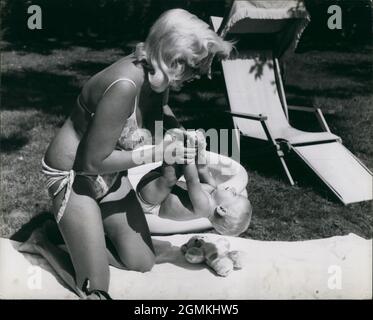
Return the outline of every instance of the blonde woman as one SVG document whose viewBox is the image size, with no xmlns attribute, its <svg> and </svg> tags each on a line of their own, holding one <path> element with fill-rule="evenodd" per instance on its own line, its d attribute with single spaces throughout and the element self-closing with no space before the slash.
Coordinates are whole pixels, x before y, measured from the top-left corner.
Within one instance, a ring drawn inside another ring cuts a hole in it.
<svg viewBox="0 0 373 320">
<path fill-rule="evenodd" d="M 93 298 L 111 298 L 107 295 L 109 284 L 109 262 L 105 242 L 105 234 L 114 246 L 120 263 L 127 269 L 144 272 L 152 269 L 155 257 L 147 223 L 134 191 L 127 177 L 127 169 L 140 165 L 134 160 L 140 151 L 135 149 L 142 143 L 141 128 L 153 129 L 155 119 L 162 118 L 173 128 L 177 123 L 170 109 L 162 104 L 163 96 L 168 89 L 179 90 L 184 83 L 208 72 L 214 55 L 220 58 L 228 57 L 232 44 L 223 40 L 210 30 L 207 24 L 185 10 L 175 9 L 163 13 L 152 27 L 145 42 L 137 45 L 136 52 L 125 57 L 90 78 L 83 88 L 77 100 L 77 106 L 49 145 L 43 160 L 43 171 L 47 178 L 47 188 L 53 200 L 53 211 L 72 262 L 76 291 Z M 148 150 L 142 157 L 149 162 L 163 158 L 164 142 Z M 182 147 L 178 144 L 180 159 L 174 160 L 187 162 L 195 156 L 195 149 Z M 51 249 L 42 252 L 56 268 L 63 268 L 58 259 L 58 254 Z"/>
</svg>

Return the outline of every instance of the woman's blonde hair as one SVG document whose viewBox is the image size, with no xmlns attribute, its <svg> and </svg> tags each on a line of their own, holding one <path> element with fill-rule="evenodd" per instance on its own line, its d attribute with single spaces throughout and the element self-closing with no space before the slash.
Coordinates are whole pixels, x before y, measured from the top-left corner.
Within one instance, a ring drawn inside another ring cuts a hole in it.
<svg viewBox="0 0 373 320">
<path fill-rule="evenodd" d="M 208 24 L 199 19 L 194 15 L 183 9 L 174 9 L 164 12 L 153 25 L 144 43 L 140 43 L 136 49 L 136 55 L 139 60 L 146 60 L 153 70 L 149 75 L 149 80 L 153 90 L 160 92 L 164 91 L 171 83 L 183 81 L 189 72 L 201 73 L 209 70 L 213 58 L 216 54 L 219 58 L 224 58 L 228 57 L 233 46 L 231 42 L 225 41 L 209 28 Z"/>
</svg>

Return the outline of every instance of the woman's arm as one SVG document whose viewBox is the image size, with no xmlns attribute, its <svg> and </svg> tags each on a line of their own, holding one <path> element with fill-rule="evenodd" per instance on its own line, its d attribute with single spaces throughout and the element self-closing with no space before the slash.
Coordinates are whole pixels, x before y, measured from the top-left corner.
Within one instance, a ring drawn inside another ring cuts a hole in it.
<svg viewBox="0 0 373 320">
<path fill-rule="evenodd" d="M 171 109 L 168 104 L 164 104 L 166 105 L 163 105 L 163 126 L 165 130 L 171 129 L 174 128 L 178 128 L 184 130 L 186 129 L 180 124 L 176 118 L 176 117 Z"/>
<path fill-rule="evenodd" d="M 127 82 L 122 81 L 115 84 L 102 98 L 97 106 L 95 115 L 90 124 L 79 145 L 74 169 L 78 171 L 83 171 L 87 173 L 109 173 L 121 171 L 137 166 L 142 163 L 135 161 L 140 159 L 144 162 L 153 162 L 155 158 L 160 156 L 159 151 L 155 148 L 151 148 L 147 150 L 135 151 L 125 151 L 115 150 L 117 142 L 121 134 L 125 122 L 133 111 L 137 92 L 135 87 L 131 84 Z"/>
<path fill-rule="evenodd" d="M 180 124 L 176 118 L 176 117 L 168 104 L 169 96 L 169 89 L 166 89 L 163 96 L 162 106 L 163 116 L 163 126 L 166 132 L 167 129 L 178 128 L 184 130 L 186 129 Z"/>
<path fill-rule="evenodd" d="M 145 214 L 146 219 L 149 227 L 150 232 L 153 234 L 167 234 L 184 233 L 197 232 L 213 228 L 212 227 L 211 222 L 206 218 L 201 218 L 184 221 L 176 221 L 174 220 L 161 218 L 158 216 L 150 214 Z"/>
</svg>

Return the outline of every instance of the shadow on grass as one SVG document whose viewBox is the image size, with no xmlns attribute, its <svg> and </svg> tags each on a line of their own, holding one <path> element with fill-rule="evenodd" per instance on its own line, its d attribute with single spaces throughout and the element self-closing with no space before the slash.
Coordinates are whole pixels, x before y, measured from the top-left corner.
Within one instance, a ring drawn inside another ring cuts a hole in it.
<svg viewBox="0 0 373 320">
<path fill-rule="evenodd" d="M 70 113 L 80 89 L 80 87 L 74 76 L 60 75 L 53 73 L 33 71 L 24 71 L 20 72 L 13 72 L 2 74 L 2 96 L 4 102 L 2 108 L 4 110 L 26 110 L 31 109 L 40 110 L 47 114 L 66 115 Z"/>
<path fill-rule="evenodd" d="M 106 63 L 102 63 L 87 61 L 82 61 L 80 62 L 73 63 L 68 67 L 70 68 L 78 71 L 79 75 L 90 76 L 91 76 L 101 71 L 107 67 L 112 63 L 110 62 Z M 65 67 L 61 66 L 61 70 Z"/>
<path fill-rule="evenodd" d="M 352 53 L 371 53 L 373 48 L 371 40 L 368 44 L 363 43 L 341 42 L 333 42 L 327 43 L 320 41 L 318 42 L 313 39 L 315 41 L 301 41 L 299 45 L 296 50 L 296 53 L 304 53 L 314 51 L 326 52 L 347 53 L 345 52 Z"/>
<path fill-rule="evenodd" d="M 51 220 L 54 221 L 54 219 L 51 213 L 45 211 L 40 213 L 34 217 L 28 222 L 21 227 L 18 231 L 13 234 L 10 238 L 12 240 L 20 242 L 25 242 L 30 236 L 34 230 L 41 227 L 47 220 Z"/>
<path fill-rule="evenodd" d="M 20 149 L 24 146 L 29 142 L 29 137 L 25 136 L 25 134 L 21 132 L 16 132 L 18 133 L 14 133 L 7 137 L 1 134 L 0 137 L 0 149 L 2 153 L 6 153 L 16 151 Z"/>
<path fill-rule="evenodd" d="M 76 43 L 69 41 L 57 41 L 52 38 L 42 41 L 17 41 L 7 42 L 3 41 L 1 44 L 1 49 L 4 51 L 16 51 L 21 54 L 36 53 L 44 55 L 49 55 L 53 53 L 53 50 L 59 49 L 63 49 L 67 50 L 76 45 Z"/>
<path fill-rule="evenodd" d="M 372 85 L 373 79 L 372 77 L 373 73 L 373 69 L 368 65 L 372 66 L 373 60 L 371 59 L 369 60 L 360 62 L 352 61 L 340 61 L 326 62 L 322 63 L 320 67 L 332 75 L 338 77 L 346 77 L 357 82 L 361 82 L 367 87 L 368 91 L 372 92 Z"/>
<path fill-rule="evenodd" d="M 280 181 L 289 188 L 294 188 L 290 184 L 274 148 L 267 143 L 263 141 L 247 138 L 243 138 L 241 141 L 241 163 L 249 172 L 255 172 L 268 179 L 274 179 Z M 286 163 L 295 182 L 296 186 L 309 189 L 323 198 L 333 202 L 336 204 L 341 205 L 341 203 L 337 197 L 333 194 L 316 174 L 293 152 L 290 152 L 285 154 Z"/>
<path fill-rule="evenodd" d="M 131 41 L 119 43 L 116 39 L 116 41 L 105 40 L 86 37 L 83 37 L 70 40 L 66 40 L 54 38 L 51 37 L 47 39 L 31 41 L 14 41 L 10 42 L 6 41 L 2 41 L 0 46 L 3 51 L 17 51 L 21 54 L 35 53 L 43 55 L 52 55 L 54 50 L 68 50 L 76 46 L 87 47 L 94 50 L 101 50 L 122 48 L 125 52 L 133 49 L 135 45 L 138 41 Z"/>
<path fill-rule="evenodd" d="M 75 104 L 76 98 L 87 78 L 107 67 L 111 63 L 93 62 L 85 61 L 84 57 L 76 56 L 74 63 L 61 65 L 56 62 L 51 63 L 48 59 L 47 63 L 48 71 L 41 71 L 36 69 L 31 69 L 26 65 L 19 65 L 17 69 L 13 67 L 9 70 L 5 70 L 2 75 L 2 110 L 28 110 L 30 109 L 39 110 L 47 114 L 62 115 L 67 116 L 71 111 Z M 57 54 L 53 50 L 67 50 L 82 46 L 93 50 L 118 49 L 118 44 L 115 45 L 97 41 L 88 41 L 84 42 L 72 41 L 54 41 L 50 38 L 48 41 L 38 42 L 15 42 L 11 43 L 7 42 L 1 42 L 3 51 L 17 51 L 17 55 L 40 54 L 52 57 Z M 123 52 L 127 52 L 132 51 L 135 43 L 131 42 L 123 46 Z"/>
<path fill-rule="evenodd" d="M 368 84 L 360 84 L 353 87 L 350 86 L 348 87 L 320 88 L 313 88 L 307 89 L 297 85 L 286 85 L 287 94 L 293 95 L 297 97 L 302 99 L 316 97 L 332 98 L 345 99 L 349 99 L 354 97 L 358 95 L 361 96 L 370 96 L 372 89 Z"/>
</svg>

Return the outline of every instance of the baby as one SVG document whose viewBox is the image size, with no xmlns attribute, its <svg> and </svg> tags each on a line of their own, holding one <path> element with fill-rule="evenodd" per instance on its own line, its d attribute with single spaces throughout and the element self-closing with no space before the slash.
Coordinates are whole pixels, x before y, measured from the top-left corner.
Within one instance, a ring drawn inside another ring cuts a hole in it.
<svg viewBox="0 0 373 320">
<path fill-rule="evenodd" d="M 218 187 L 214 178 L 210 173 L 209 168 L 205 160 L 205 148 L 206 146 L 204 142 L 198 144 L 198 155 L 196 163 L 184 164 L 168 165 L 164 163 L 159 167 L 145 175 L 138 184 L 137 189 L 137 196 L 142 207 L 145 213 L 158 215 L 163 218 L 182 221 L 195 219 L 205 217 L 209 219 L 213 228 L 219 233 L 223 235 L 237 236 L 243 232 L 248 228 L 250 222 L 252 210 L 250 202 L 245 196 L 238 194 L 234 188 L 230 187 Z M 180 185 L 179 178 L 183 173 L 185 178 L 187 190 L 183 189 Z M 197 139 L 198 142 L 206 140 Z"/>
</svg>

